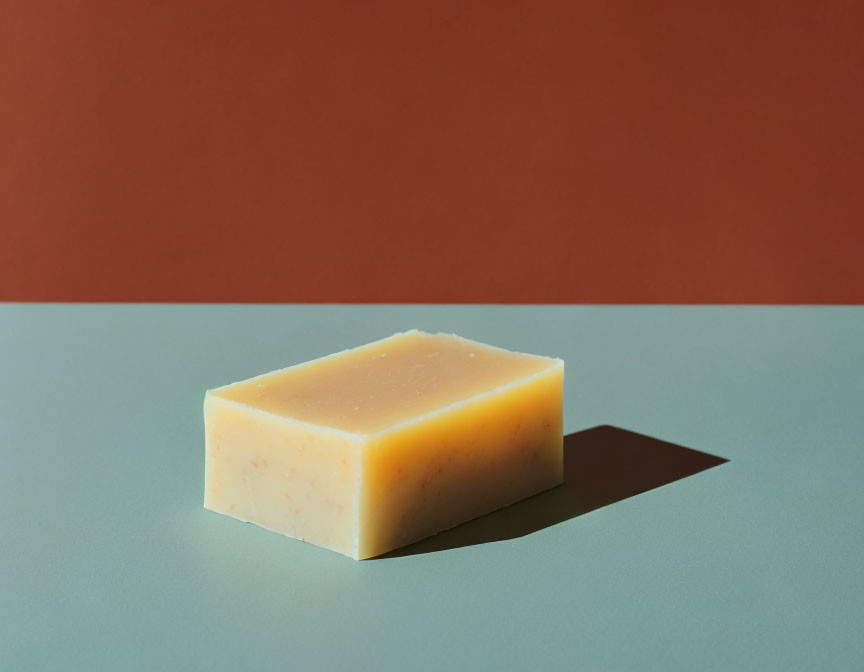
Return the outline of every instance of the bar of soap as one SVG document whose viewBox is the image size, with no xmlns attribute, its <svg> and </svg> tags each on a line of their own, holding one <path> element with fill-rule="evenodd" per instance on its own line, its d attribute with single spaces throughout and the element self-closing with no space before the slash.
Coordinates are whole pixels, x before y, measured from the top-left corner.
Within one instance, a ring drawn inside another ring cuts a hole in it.
<svg viewBox="0 0 864 672">
<path fill-rule="evenodd" d="M 447 334 L 431 334 L 415 330 L 395 335 L 370 344 L 208 391 L 204 403 L 206 441 L 205 508 L 360 559 L 385 553 L 510 504 L 563 482 L 562 395 L 564 363 L 559 359 L 516 353 Z"/>
</svg>

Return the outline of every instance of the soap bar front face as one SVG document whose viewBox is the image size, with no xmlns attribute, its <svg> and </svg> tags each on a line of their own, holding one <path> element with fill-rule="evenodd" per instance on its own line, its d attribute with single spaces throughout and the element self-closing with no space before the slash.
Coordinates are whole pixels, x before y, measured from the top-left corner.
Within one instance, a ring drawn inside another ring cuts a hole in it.
<svg viewBox="0 0 864 672">
<path fill-rule="evenodd" d="M 214 394 L 208 394 L 204 406 L 206 432 L 205 507 L 248 522 L 352 556 L 356 555 L 357 479 L 360 469 L 361 450 L 365 442 L 362 438 L 299 424 L 225 400 Z"/>
<path fill-rule="evenodd" d="M 511 352 L 448 335 L 414 331 L 208 392 L 205 402 L 206 446 L 205 507 L 359 558 L 372 557 L 496 509 L 562 482 L 562 407 L 563 361 Z"/>
</svg>

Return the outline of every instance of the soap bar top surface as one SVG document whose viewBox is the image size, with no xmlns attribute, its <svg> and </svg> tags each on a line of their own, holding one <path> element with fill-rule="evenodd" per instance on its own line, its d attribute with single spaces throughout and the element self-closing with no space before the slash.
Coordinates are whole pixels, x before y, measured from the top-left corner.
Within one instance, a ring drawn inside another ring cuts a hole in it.
<svg viewBox="0 0 864 672">
<path fill-rule="evenodd" d="M 563 365 L 562 360 L 508 351 L 452 335 L 409 331 L 349 350 L 229 385 L 209 392 L 218 397 L 287 418 L 358 434 L 373 434 Z"/>
</svg>

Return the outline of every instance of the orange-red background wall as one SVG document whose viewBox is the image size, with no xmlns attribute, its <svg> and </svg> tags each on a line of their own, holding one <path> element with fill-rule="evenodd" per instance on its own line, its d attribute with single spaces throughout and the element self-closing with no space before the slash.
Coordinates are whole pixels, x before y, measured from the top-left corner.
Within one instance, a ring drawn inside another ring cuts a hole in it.
<svg viewBox="0 0 864 672">
<path fill-rule="evenodd" d="M 0 300 L 96 301 L 862 303 L 864 296 L 864 2 L 442 1 L 228 0 L 0 0 Z"/>
</svg>

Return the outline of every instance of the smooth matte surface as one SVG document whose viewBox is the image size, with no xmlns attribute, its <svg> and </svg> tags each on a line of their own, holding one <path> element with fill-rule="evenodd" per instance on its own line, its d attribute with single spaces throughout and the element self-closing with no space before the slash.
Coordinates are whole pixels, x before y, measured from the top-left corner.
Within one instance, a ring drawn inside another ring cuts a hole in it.
<svg viewBox="0 0 864 672">
<path fill-rule="evenodd" d="M 530 354 L 517 353 L 447 334 L 431 334 L 423 332 L 402 333 L 282 370 L 268 372 L 209 391 L 215 396 L 258 409 L 277 416 L 357 434 L 375 434 L 484 394 L 528 378 L 553 367 L 562 368 L 562 361 Z"/>
<path fill-rule="evenodd" d="M 313 670 L 570 669 L 609 670 L 856 670 L 864 667 L 864 487 L 864 308 L 621 307 L 1 305 L 0 315 L 0 670 Z M 408 552 L 362 563 L 205 511 L 201 506 L 204 455 L 201 410 L 204 390 L 411 328 L 454 332 L 512 349 L 560 356 L 566 361 L 565 416 L 571 489 L 591 499 L 580 503 L 557 495 L 493 517 L 496 527 L 458 529 Z M 714 467 L 705 455 L 609 429 L 580 431 L 605 423 L 728 459 Z M 531 508 L 543 505 L 544 524 L 532 519 Z M 621 470 L 597 467 L 609 455 Z"/>
<path fill-rule="evenodd" d="M 567 0 L 253 0 L 45 1 L 2 0 L 0 9 L 0 300 L 248 302 L 590 303 L 864 303 L 864 199 L 861 195 L 864 154 L 864 3 L 853 0 L 690 0 L 686 2 Z"/>
</svg>

